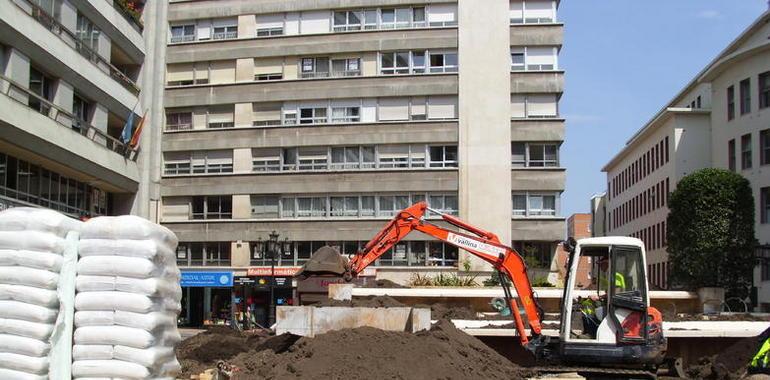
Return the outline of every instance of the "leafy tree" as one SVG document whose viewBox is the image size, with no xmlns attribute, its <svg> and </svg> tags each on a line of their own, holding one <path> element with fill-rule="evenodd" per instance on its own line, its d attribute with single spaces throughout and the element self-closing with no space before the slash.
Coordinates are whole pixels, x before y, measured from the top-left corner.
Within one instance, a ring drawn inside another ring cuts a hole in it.
<svg viewBox="0 0 770 380">
<path fill-rule="evenodd" d="M 745 289 L 752 284 L 752 273 L 755 265 L 754 250 L 756 243 L 754 227 L 754 201 L 749 181 L 738 174 L 720 169 L 706 168 L 686 176 L 678 183 L 677 188 L 670 196 L 669 205 L 670 212 L 667 220 L 668 250 L 671 267 L 671 279 L 673 283 L 692 289 L 703 287 L 724 287 L 732 294 L 745 296 Z"/>
</svg>

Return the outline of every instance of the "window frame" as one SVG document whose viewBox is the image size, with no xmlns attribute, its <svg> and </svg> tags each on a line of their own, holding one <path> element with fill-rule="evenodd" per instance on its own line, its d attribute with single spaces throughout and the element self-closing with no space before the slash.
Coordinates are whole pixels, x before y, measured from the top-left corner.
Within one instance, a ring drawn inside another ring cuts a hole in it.
<svg viewBox="0 0 770 380">
<path fill-rule="evenodd" d="M 186 24 L 181 24 L 171 25 L 169 30 L 170 44 L 180 43 L 191 42 L 196 40 L 197 25 L 194 23 L 190 23 Z M 174 36 L 174 28 L 181 28 L 182 32 L 179 36 Z M 191 30 L 191 34 L 187 34 L 188 28 L 192 29 Z"/>
<path fill-rule="evenodd" d="M 752 133 L 741 135 L 741 169 L 744 170 L 751 169 L 753 165 L 752 158 Z"/>
<path fill-rule="evenodd" d="M 740 111 L 741 116 L 751 113 L 751 82 L 749 77 L 739 82 Z"/>
<path fill-rule="evenodd" d="M 770 71 L 758 74 L 758 89 L 759 109 L 764 109 L 770 107 Z"/>
<path fill-rule="evenodd" d="M 560 195 L 558 192 L 542 191 L 517 191 L 512 193 L 512 218 L 527 218 L 558 217 L 560 213 Z M 525 199 L 525 209 L 516 208 L 516 199 L 517 197 Z M 553 197 L 553 209 L 545 208 L 546 198 L 550 198 Z M 534 207 L 532 202 L 538 198 L 540 198 L 540 207 Z"/>
<path fill-rule="evenodd" d="M 727 87 L 726 91 L 727 101 L 727 120 L 730 121 L 735 119 L 735 110 L 736 112 L 735 105 L 735 89 L 734 85 L 730 85 L 732 86 Z"/>
</svg>

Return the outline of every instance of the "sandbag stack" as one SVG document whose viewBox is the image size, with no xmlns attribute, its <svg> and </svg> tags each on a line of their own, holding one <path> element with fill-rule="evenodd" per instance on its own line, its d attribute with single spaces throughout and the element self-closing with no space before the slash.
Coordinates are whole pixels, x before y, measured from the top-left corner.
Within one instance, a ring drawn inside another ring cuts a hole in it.
<svg viewBox="0 0 770 380">
<path fill-rule="evenodd" d="M 0 211 L 0 379 L 48 379 L 52 333 L 63 324 L 60 312 L 59 277 L 64 261 L 64 251 L 67 247 L 66 234 L 79 229 L 82 223 L 51 210 L 21 207 Z"/>
<path fill-rule="evenodd" d="M 72 373 L 73 378 L 119 378 L 123 379 L 172 378 L 179 372 L 180 366 L 174 354 L 174 347 L 181 339 L 176 327 L 177 317 L 180 310 L 181 290 L 179 283 L 180 273 L 175 262 L 175 252 L 178 241 L 173 233 L 165 228 L 135 216 L 97 217 L 84 223 L 81 232 L 77 270 L 75 306 L 75 324 Z"/>
</svg>

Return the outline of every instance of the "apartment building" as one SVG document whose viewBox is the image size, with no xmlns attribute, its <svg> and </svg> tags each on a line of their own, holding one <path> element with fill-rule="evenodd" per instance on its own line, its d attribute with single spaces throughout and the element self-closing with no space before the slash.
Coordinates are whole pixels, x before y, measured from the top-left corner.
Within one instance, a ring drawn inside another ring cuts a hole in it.
<svg viewBox="0 0 770 380">
<path fill-rule="evenodd" d="M 558 211 L 565 175 L 559 160 L 559 148 L 564 137 L 564 122 L 558 115 L 558 101 L 563 90 L 563 73 L 557 63 L 563 29 L 556 16 L 558 1 L 546 0 L 472 2 L 468 0 L 390 0 L 257 2 L 238 0 L 170 2 L 168 12 L 168 43 L 166 54 L 165 127 L 162 140 L 161 221 L 181 238 L 179 261 L 186 271 L 227 270 L 239 277 L 259 272 L 271 263 L 260 247 L 274 229 L 286 247 L 276 265 L 290 269 L 302 265 L 317 248 L 328 243 L 350 254 L 374 236 L 397 211 L 423 199 L 433 208 L 460 217 L 500 235 L 501 240 L 519 247 L 526 245 L 549 257 L 564 234 L 564 220 Z M 452 247 L 415 232 L 376 262 L 376 276 L 406 283 L 413 273 L 455 272 L 469 264 L 472 270 L 488 270 L 487 266 Z M 427 217 L 442 225 L 435 214 Z"/>
<path fill-rule="evenodd" d="M 144 114 L 139 82 L 145 57 L 145 45 L 139 13 L 112 1 L 46 0 L 10 0 L 0 2 L 0 209 L 17 206 L 47 207 L 77 217 L 135 212 L 147 215 L 146 209 L 137 203 L 142 161 L 139 146 L 130 147 L 119 137 L 128 120 L 136 124 Z M 141 8 L 141 2 L 136 1 L 135 7 Z"/>
<path fill-rule="evenodd" d="M 606 226 L 607 234 L 633 236 L 642 239 L 646 244 L 650 277 L 654 286 L 667 288 L 668 266 L 666 248 L 666 224 L 668 196 L 682 177 L 701 168 L 714 167 L 732 170 L 746 177 L 751 183 L 756 205 L 756 235 L 760 245 L 757 249 L 759 258 L 770 258 L 770 170 L 770 55 L 767 50 L 770 45 L 770 11 L 762 15 L 711 62 L 670 102 L 629 140 L 626 145 L 603 169 L 607 174 Z M 768 309 L 770 300 L 770 262 L 764 259 L 755 274 L 761 308 Z"/>
</svg>

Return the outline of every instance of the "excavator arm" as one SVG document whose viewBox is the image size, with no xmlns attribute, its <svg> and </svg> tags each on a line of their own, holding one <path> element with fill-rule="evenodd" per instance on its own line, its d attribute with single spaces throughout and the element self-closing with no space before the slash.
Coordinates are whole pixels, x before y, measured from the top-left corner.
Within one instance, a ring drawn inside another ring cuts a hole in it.
<svg viewBox="0 0 770 380">
<path fill-rule="evenodd" d="M 492 265 L 501 275 L 510 279 L 523 306 L 533 336 L 541 336 L 541 313 L 528 278 L 526 264 L 518 252 L 500 242 L 499 238 L 493 233 L 476 228 L 455 217 L 428 208 L 426 202 L 419 202 L 399 212 L 381 231 L 349 260 L 346 277 L 356 276 L 414 230 L 418 231 L 471 253 Z M 512 296 L 507 284 L 501 277 L 501 282 L 523 346 L 527 344 L 529 340 L 519 308 L 518 303 Z M 444 221 L 461 229 L 464 232 L 455 232 L 428 222 L 422 218 L 428 210 L 441 216 Z"/>
</svg>

